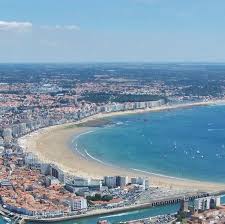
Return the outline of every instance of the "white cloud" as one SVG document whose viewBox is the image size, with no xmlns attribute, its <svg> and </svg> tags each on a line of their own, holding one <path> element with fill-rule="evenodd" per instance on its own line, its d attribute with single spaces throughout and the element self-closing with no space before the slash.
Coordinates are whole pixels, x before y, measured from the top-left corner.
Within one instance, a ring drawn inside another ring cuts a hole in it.
<svg viewBox="0 0 225 224">
<path fill-rule="evenodd" d="M 32 23 L 28 22 L 24 22 L 10 21 L 0 21 L 0 31 L 26 31 L 31 29 L 32 27 Z"/>
<path fill-rule="evenodd" d="M 62 25 L 48 26 L 45 25 L 40 27 L 43 29 L 54 30 L 64 30 L 75 31 L 79 31 L 80 29 L 80 27 L 76 25 Z"/>
<path fill-rule="evenodd" d="M 66 29 L 69 30 L 80 30 L 80 27 L 76 25 L 67 25 L 63 27 Z"/>
</svg>

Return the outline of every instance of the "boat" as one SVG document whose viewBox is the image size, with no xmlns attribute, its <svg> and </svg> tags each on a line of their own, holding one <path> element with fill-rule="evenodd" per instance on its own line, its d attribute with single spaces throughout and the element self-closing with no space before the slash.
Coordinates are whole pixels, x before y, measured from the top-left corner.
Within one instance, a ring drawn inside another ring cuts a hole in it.
<svg viewBox="0 0 225 224">
<path fill-rule="evenodd" d="M 174 149 L 178 148 L 177 147 L 177 144 L 175 140 L 174 142 Z"/>
</svg>

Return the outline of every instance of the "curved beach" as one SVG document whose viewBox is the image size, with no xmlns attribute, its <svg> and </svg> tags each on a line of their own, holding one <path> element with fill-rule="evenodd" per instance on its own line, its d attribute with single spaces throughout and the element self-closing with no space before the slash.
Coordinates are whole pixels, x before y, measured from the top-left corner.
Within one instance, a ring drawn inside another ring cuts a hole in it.
<svg viewBox="0 0 225 224">
<path fill-rule="evenodd" d="M 130 177 L 138 175 L 139 176 L 147 176 L 151 178 L 151 183 L 157 186 L 169 187 L 170 188 L 194 190 L 211 191 L 221 190 L 225 189 L 225 185 L 217 183 L 204 182 L 186 179 L 181 179 L 157 174 L 140 172 L 136 170 L 130 170 L 106 165 L 90 158 L 83 157 L 81 154 L 77 153 L 71 149 L 70 144 L 73 136 L 89 131 L 89 127 L 81 127 L 71 124 L 65 124 L 57 126 L 45 128 L 32 133 L 21 138 L 19 140 L 20 145 L 26 149 L 26 150 L 38 155 L 41 160 L 54 163 L 66 171 L 75 175 L 84 177 L 101 178 L 106 175 L 126 175 Z M 118 112 L 106 114 L 99 114 L 82 120 L 81 122 L 87 122 L 87 121 L 99 119 L 105 117 L 123 114 L 146 112 L 179 108 L 212 104 L 217 103 L 224 103 L 224 101 L 219 101 L 215 102 L 206 102 L 187 104 L 183 105 L 165 106 L 158 108 L 154 108 L 146 110 L 131 111 L 125 112 Z"/>
</svg>

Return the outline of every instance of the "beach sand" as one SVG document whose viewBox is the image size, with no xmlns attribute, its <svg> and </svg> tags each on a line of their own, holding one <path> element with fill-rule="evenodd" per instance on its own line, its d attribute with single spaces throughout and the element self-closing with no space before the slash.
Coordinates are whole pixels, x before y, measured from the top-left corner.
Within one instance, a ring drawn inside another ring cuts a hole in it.
<svg viewBox="0 0 225 224">
<path fill-rule="evenodd" d="M 89 127 L 80 127 L 76 125 L 66 124 L 46 128 L 36 131 L 19 139 L 19 144 L 27 151 L 32 152 L 37 155 L 42 161 L 54 163 L 65 171 L 74 175 L 84 177 L 101 178 L 108 175 L 125 175 L 129 177 L 136 176 L 145 176 L 150 178 L 150 183 L 155 186 L 165 187 L 177 189 L 181 189 L 193 191 L 217 191 L 225 189 L 225 184 L 204 182 L 186 179 L 182 179 L 160 175 L 140 172 L 111 166 L 104 164 L 88 158 L 85 158 L 81 155 L 72 151 L 69 142 L 71 142 L 73 136 L 89 131 Z M 139 111 L 119 112 L 107 114 L 99 114 L 82 120 L 82 123 L 88 121 L 111 116 L 124 114 L 145 112 L 147 110 Z M 170 106 L 151 109 L 147 111 L 155 111 L 182 107 L 178 105 L 179 106 Z M 206 105 L 210 102 L 204 102 L 200 104 L 192 104 L 183 106 L 183 107 L 199 105 Z M 218 102 L 223 104 L 224 102 Z"/>
</svg>

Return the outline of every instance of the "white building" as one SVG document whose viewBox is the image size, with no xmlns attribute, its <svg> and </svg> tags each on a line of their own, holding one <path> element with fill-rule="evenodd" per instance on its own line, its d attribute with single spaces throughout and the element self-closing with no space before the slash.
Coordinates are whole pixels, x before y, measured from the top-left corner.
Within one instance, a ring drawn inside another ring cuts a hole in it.
<svg viewBox="0 0 225 224">
<path fill-rule="evenodd" d="M 27 130 L 26 125 L 26 123 L 20 123 L 19 126 L 19 135 L 21 135 L 25 134 Z"/>
<path fill-rule="evenodd" d="M 53 185 L 59 185 L 60 183 L 58 179 L 54 177 L 50 176 L 47 176 L 45 181 L 46 183 L 46 185 L 47 187 Z"/>
<path fill-rule="evenodd" d="M 27 153 L 25 157 L 25 165 L 35 168 L 39 168 L 37 169 L 41 168 L 41 164 L 40 161 L 39 161 L 37 156 L 32 153 Z"/>
<path fill-rule="evenodd" d="M 209 196 L 211 197 L 207 197 L 196 199 L 194 201 L 194 208 L 195 210 L 199 210 L 204 211 L 204 210 L 213 209 L 217 207 L 218 206 L 220 206 L 220 198 L 219 196 L 215 197 L 216 196 Z"/>
<path fill-rule="evenodd" d="M 128 177 L 126 176 L 117 176 L 116 179 L 116 186 L 123 187 L 127 185 L 128 183 Z"/>
<path fill-rule="evenodd" d="M 75 177 L 72 182 L 73 184 L 74 185 L 79 187 L 88 186 L 89 184 L 89 179 L 79 177 Z"/>
<path fill-rule="evenodd" d="M 146 178 L 140 177 L 132 177 L 131 180 L 131 184 L 135 184 L 143 186 L 143 190 L 147 190 L 149 187 L 149 180 L 146 176 Z"/>
<path fill-rule="evenodd" d="M 12 139 L 12 129 L 10 128 L 7 128 L 3 129 L 3 131 L 2 135 L 4 139 L 5 142 L 10 142 Z"/>
<path fill-rule="evenodd" d="M 84 198 L 76 198 L 78 199 L 74 199 L 70 200 L 70 204 L 69 204 L 71 208 L 72 211 L 87 211 L 87 206 L 88 208 L 87 204 L 87 200 Z"/>
<path fill-rule="evenodd" d="M 105 176 L 104 179 L 104 184 L 108 187 L 112 188 L 116 187 L 117 183 L 116 185 L 116 176 Z"/>
<path fill-rule="evenodd" d="M 3 155 L 4 151 L 4 147 L 2 146 L 0 146 L 0 155 Z"/>
<path fill-rule="evenodd" d="M 146 102 L 140 102 L 140 107 L 138 107 L 142 109 L 146 108 Z"/>
<path fill-rule="evenodd" d="M 18 125 L 13 125 L 12 128 L 12 133 L 13 137 L 18 137 L 19 135 L 19 130 Z"/>
<path fill-rule="evenodd" d="M 4 141 L 2 137 L 0 137 L 0 146 L 3 146 L 4 145 Z"/>
<path fill-rule="evenodd" d="M 145 190 L 149 189 L 150 185 L 149 180 L 147 177 L 144 182 L 144 190 Z"/>
<path fill-rule="evenodd" d="M 131 184 L 137 184 L 137 178 L 136 177 L 132 177 L 131 180 Z"/>
<path fill-rule="evenodd" d="M 145 179 L 141 177 L 132 177 L 131 180 L 131 184 L 136 184 L 143 185 Z"/>
<path fill-rule="evenodd" d="M 50 168 L 49 173 L 50 171 L 50 176 L 57 178 L 63 185 L 65 182 L 65 175 L 63 171 L 55 165 L 54 164 L 50 164 Z"/>
<path fill-rule="evenodd" d="M 73 185 L 75 187 L 88 187 L 89 189 L 96 190 L 100 191 L 102 187 L 102 181 L 98 179 L 84 178 L 80 177 L 76 177 L 74 178 L 70 181 L 70 185 Z"/>
</svg>

